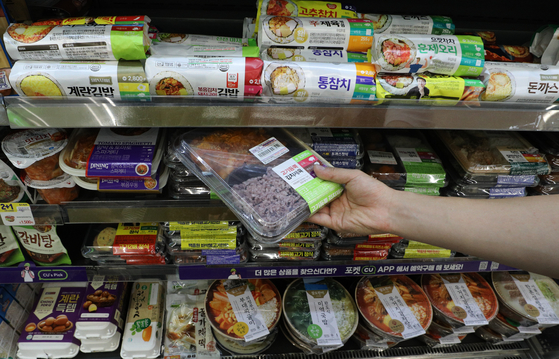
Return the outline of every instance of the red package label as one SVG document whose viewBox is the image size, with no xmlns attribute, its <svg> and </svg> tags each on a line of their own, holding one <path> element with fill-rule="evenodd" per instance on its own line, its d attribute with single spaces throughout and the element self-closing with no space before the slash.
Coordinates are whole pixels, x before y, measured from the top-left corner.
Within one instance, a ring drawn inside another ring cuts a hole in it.
<svg viewBox="0 0 559 359">
<path fill-rule="evenodd" d="M 245 60 L 245 96 L 257 96 L 261 95 L 262 91 L 261 78 L 262 73 L 264 64 L 262 60 L 258 58 L 253 58 L 247 57 Z"/>
<path fill-rule="evenodd" d="M 386 259 L 388 255 L 389 251 L 390 250 L 375 250 L 371 251 L 354 251 L 354 260 L 377 260 Z"/>
<path fill-rule="evenodd" d="M 380 242 L 382 243 L 368 243 L 356 244 L 354 248 L 356 251 L 361 250 L 387 250 L 391 248 L 393 243 L 391 242 L 384 242 L 386 243 Z"/>
<path fill-rule="evenodd" d="M 404 238 L 393 234 L 388 233 L 384 233 L 382 234 L 373 234 L 369 235 L 369 239 L 402 239 Z"/>
</svg>

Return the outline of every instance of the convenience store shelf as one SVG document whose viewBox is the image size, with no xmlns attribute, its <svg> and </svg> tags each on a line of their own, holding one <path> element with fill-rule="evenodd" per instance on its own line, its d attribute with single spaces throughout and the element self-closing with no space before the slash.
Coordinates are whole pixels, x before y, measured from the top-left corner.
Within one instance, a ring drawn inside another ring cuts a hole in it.
<svg viewBox="0 0 559 359">
<path fill-rule="evenodd" d="M 258 278 L 275 279 L 310 277 L 353 277 L 402 274 L 406 275 L 436 273 L 487 272 L 497 271 L 514 270 L 514 268 L 494 262 L 471 257 L 436 259 L 417 259 L 370 261 L 327 261 L 305 262 L 298 261 L 274 263 L 258 262 L 251 262 L 244 264 L 212 265 L 176 265 L 172 264 L 164 265 L 93 265 L 86 259 L 77 260 L 77 255 L 72 257 L 77 265 L 52 267 L 48 266 L 32 267 L 36 274 L 36 282 L 49 282 L 58 281 L 67 282 L 91 280 L 97 276 L 108 276 L 116 278 L 120 281 L 132 281 L 143 278 L 155 278 L 166 280 L 169 275 L 177 275 L 180 280 L 215 280 L 230 277 L 232 266 L 241 278 L 248 279 Z M 0 283 L 22 283 L 21 267 L 0 268 Z"/>
<path fill-rule="evenodd" d="M 435 105 L 424 102 L 419 106 L 415 100 L 386 101 L 380 105 L 298 104 L 280 104 L 222 101 L 205 99 L 155 98 L 148 102 L 116 101 L 109 99 L 86 98 L 67 100 L 47 98 L 26 98 L 15 96 L 4 98 L 7 116 L 11 128 L 55 127 L 115 127 L 119 126 L 142 127 L 174 127 L 197 126 L 213 127 L 236 126 L 287 127 L 342 127 L 365 128 L 407 128 L 501 130 L 559 130 L 559 104 L 549 105 L 534 104 L 492 103 L 485 102 L 478 106 L 463 102 L 455 106 L 453 101 L 445 106 Z"/>
</svg>

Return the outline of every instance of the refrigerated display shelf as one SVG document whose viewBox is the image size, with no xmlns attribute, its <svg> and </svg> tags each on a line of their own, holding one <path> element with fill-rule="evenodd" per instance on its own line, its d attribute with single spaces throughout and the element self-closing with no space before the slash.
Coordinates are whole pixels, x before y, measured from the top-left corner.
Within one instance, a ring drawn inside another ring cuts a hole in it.
<svg viewBox="0 0 559 359">
<path fill-rule="evenodd" d="M 119 126 L 142 127 L 191 127 L 195 126 L 214 127 L 244 126 L 273 127 L 342 127 L 365 128 L 410 128 L 500 130 L 559 130 L 559 105 L 500 103 L 483 103 L 477 106 L 464 102 L 456 106 L 436 106 L 423 102 L 419 106 L 414 99 L 403 105 L 401 99 L 394 102 L 386 101 L 381 105 L 298 104 L 277 104 L 160 97 L 144 102 L 86 98 L 68 100 L 35 98 L 25 98 L 15 96 L 4 98 L 9 123 L 12 128 L 60 127 L 70 128 L 87 127 L 115 127 Z"/>
</svg>

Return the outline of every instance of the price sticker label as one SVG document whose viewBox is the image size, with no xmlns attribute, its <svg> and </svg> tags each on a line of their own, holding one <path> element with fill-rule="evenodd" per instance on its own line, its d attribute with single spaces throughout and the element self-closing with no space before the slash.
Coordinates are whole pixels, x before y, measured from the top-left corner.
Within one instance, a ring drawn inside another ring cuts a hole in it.
<svg viewBox="0 0 559 359">
<path fill-rule="evenodd" d="M 4 225 L 8 226 L 31 225 L 35 225 L 35 221 L 29 204 L 25 203 L 0 203 L 0 216 Z"/>
<path fill-rule="evenodd" d="M 439 343 L 442 345 L 446 345 L 457 344 L 461 343 L 461 341 L 458 336 L 459 335 L 450 335 L 443 337 L 439 338 Z"/>
<path fill-rule="evenodd" d="M 269 334 L 269 331 L 266 325 L 261 312 L 258 308 L 247 281 L 238 280 L 228 280 L 223 283 L 237 321 L 233 328 L 234 333 L 240 337 L 244 338 L 245 342 L 253 341 Z"/>
<path fill-rule="evenodd" d="M 479 326 L 488 324 L 488 322 L 472 295 L 461 274 L 446 274 L 441 276 L 444 284 L 454 303 L 454 307 L 450 309 L 456 317 L 463 320 L 464 324 L 467 326 Z"/>
<path fill-rule="evenodd" d="M 465 334 L 474 333 L 475 331 L 474 327 L 470 326 L 463 326 L 461 327 L 452 329 L 455 335 L 456 334 L 465 335 Z"/>
<path fill-rule="evenodd" d="M 317 341 L 318 346 L 324 349 L 335 348 L 341 347 L 343 345 L 334 312 L 327 285 L 318 283 L 319 278 L 310 278 L 304 279 L 307 298 L 311 315 L 312 323 L 307 329 L 308 334 Z"/>
</svg>

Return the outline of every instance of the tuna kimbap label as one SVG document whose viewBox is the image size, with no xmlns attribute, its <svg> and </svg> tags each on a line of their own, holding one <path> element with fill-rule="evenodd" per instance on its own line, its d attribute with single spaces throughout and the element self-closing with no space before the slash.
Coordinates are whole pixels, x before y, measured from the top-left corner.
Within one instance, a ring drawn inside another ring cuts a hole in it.
<svg viewBox="0 0 559 359">
<path fill-rule="evenodd" d="M 384 72 L 401 73 L 411 73 L 409 74 L 428 72 L 435 74 L 478 77 L 483 70 L 485 59 L 483 42 L 478 36 L 430 35 L 410 35 L 385 35 L 375 36 L 371 52 L 371 62 L 379 65 Z"/>
<path fill-rule="evenodd" d="M 374 30 L 375 34 L 423 34 L 446 35 L 450 35 L 454 34 L 455 28 L 451 18 L 443 16 L 424 16 L 402 15 L 370 14 L 366 14 L 358 13 L 358 17 L 363 19 L 372 20 L 374 25 Z"/>
</svg>

